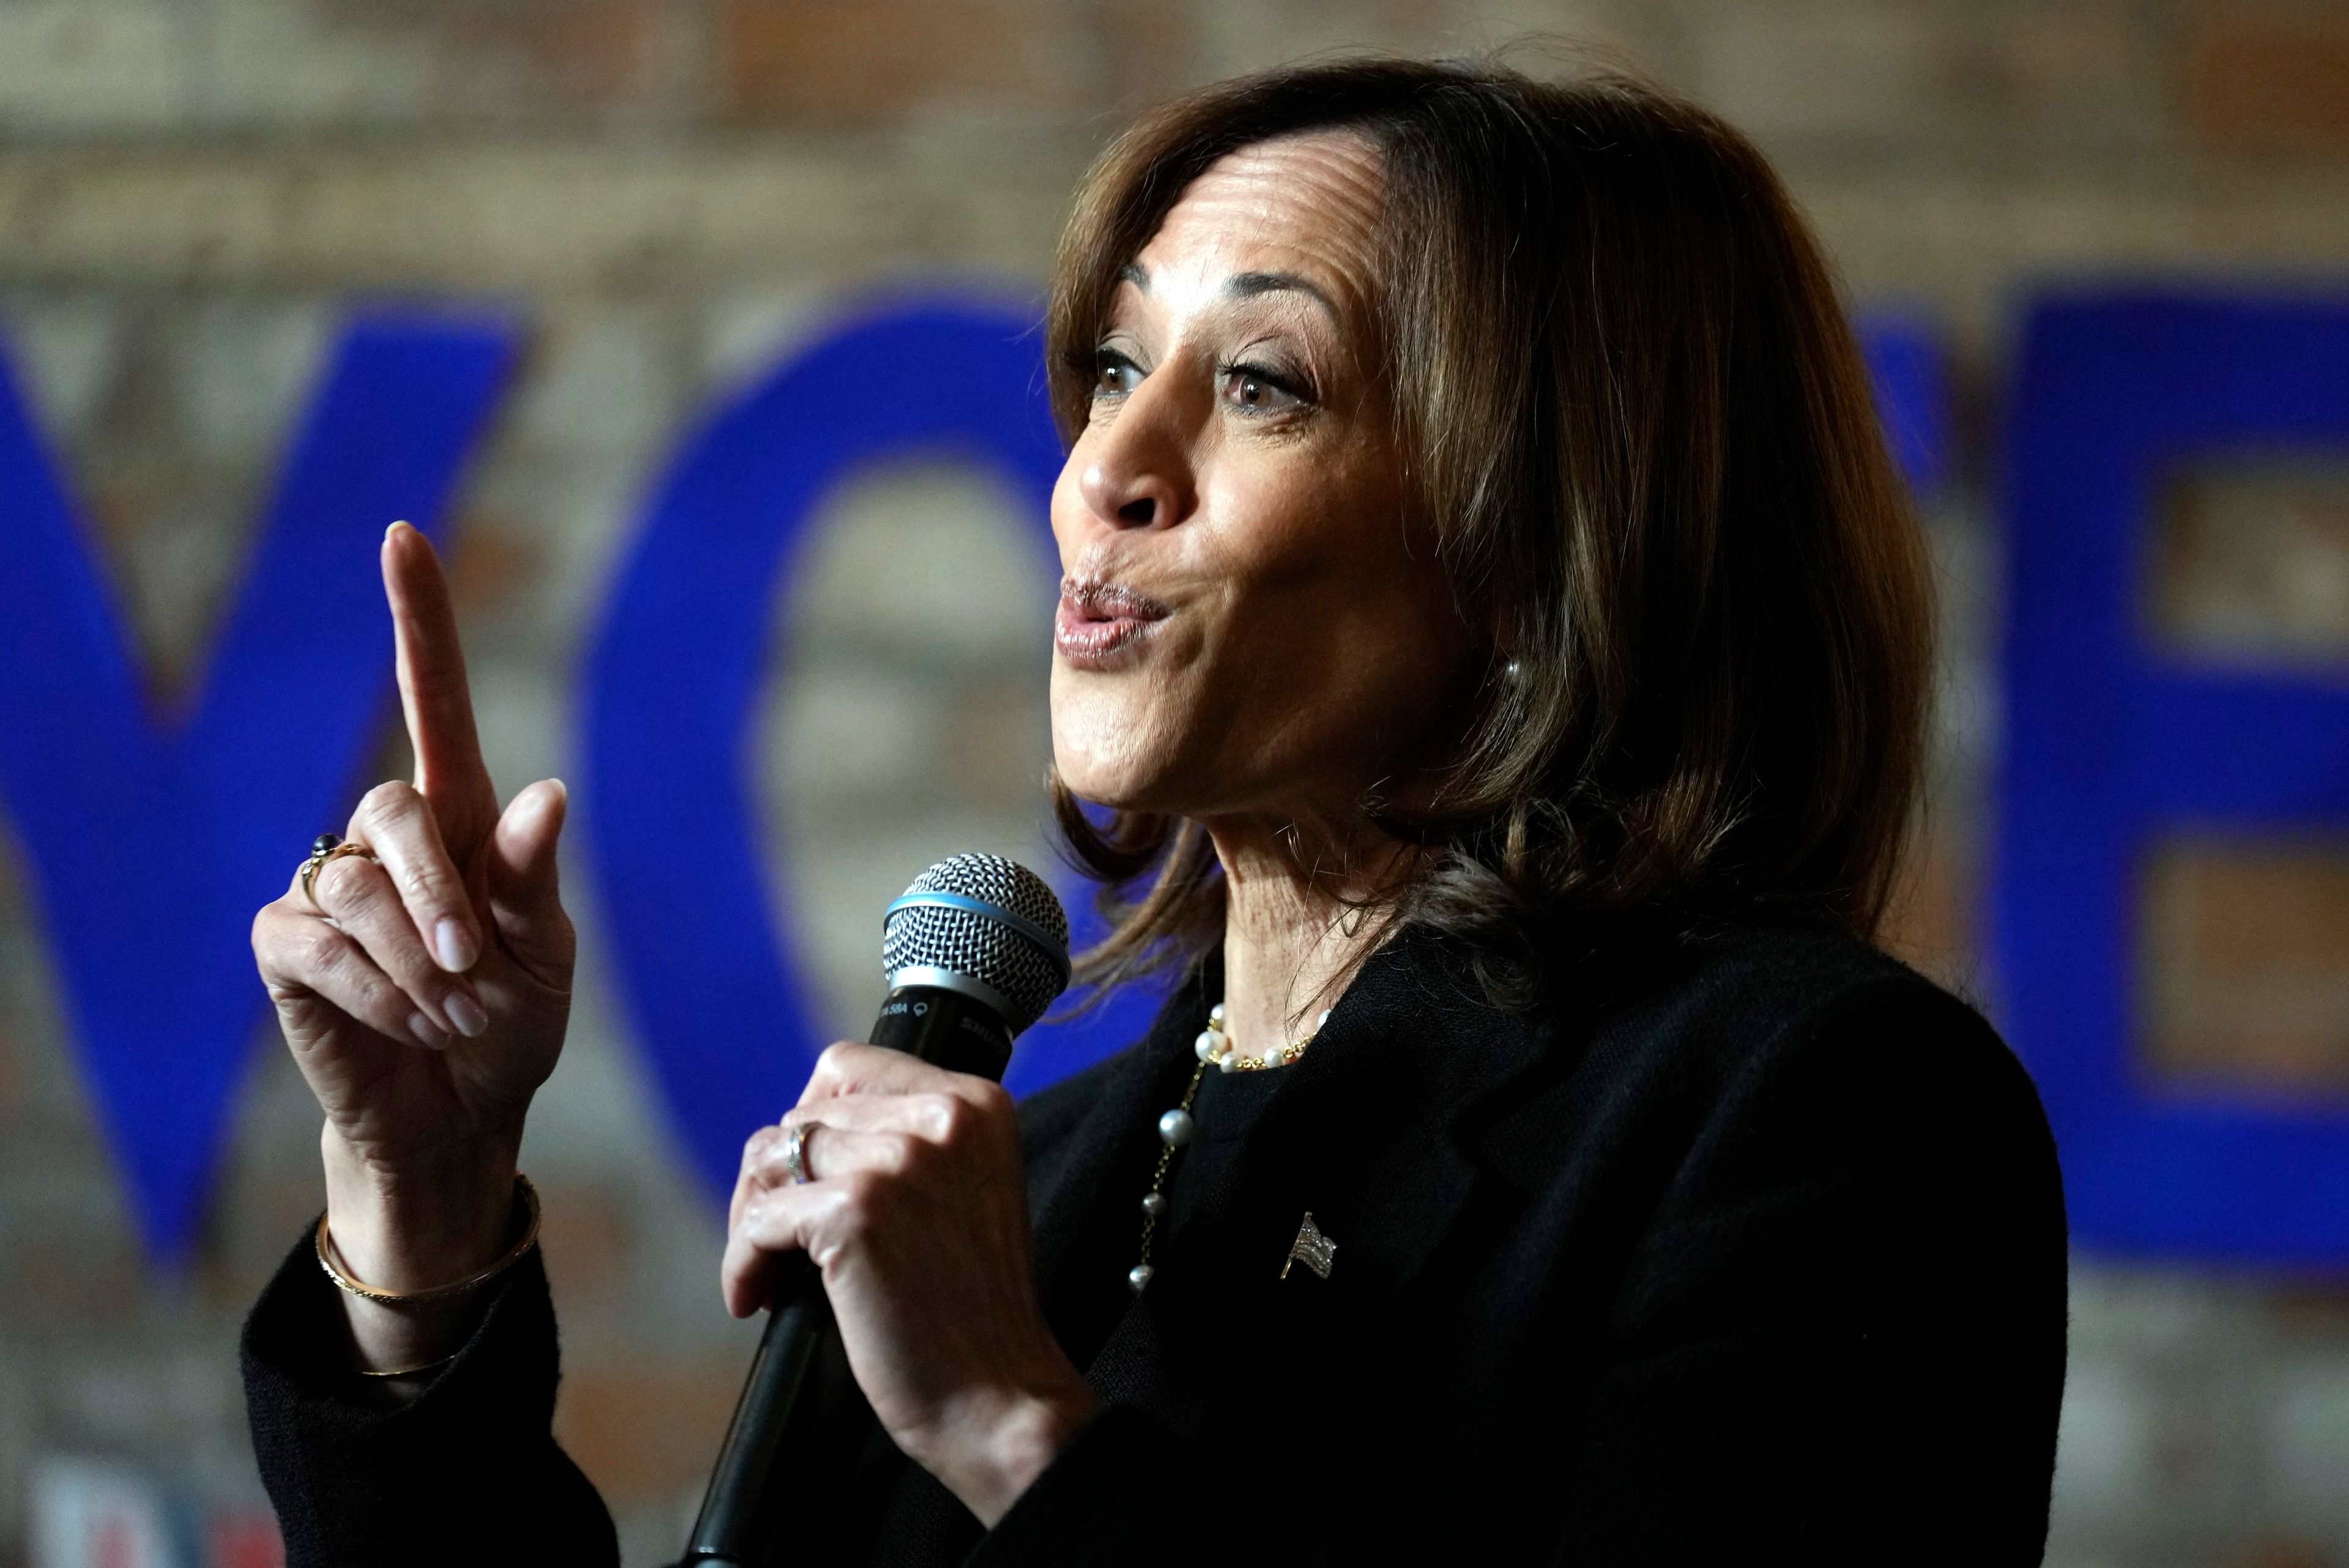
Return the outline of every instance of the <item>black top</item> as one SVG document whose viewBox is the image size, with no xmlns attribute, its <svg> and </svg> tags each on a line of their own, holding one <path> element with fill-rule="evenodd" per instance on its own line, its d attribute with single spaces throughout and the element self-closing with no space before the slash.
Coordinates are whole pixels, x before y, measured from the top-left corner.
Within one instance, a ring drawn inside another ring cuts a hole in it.
<svg viewBox="0 0 2349 1568">
<path fill-rule="evenodd" d="M 1274 1096 L 1293 1076 L 1288 1068 L 1225 1073 L 1210 1066 L 1202 1075 L 1193 1106 L 1195 1127 L 1193 1141 L 1177 1153 L 1170 1167 L 1165 1192 L 1169 1207 L 1158 1229 L 1163 1235 L 1185 1225 L 1210 1191 L 1226 1179 L 1226 1171 L 1240 1157 L 1258 1119 Z M 1133 1221 L 1137 1249 L 1142 1219 L 1141 1196 L 1147 1189 L 1147 1179 L 1133 1196 Z M 1178 1106 L 1184 1083 L 1178 1082 L 1165 1109 Z"/>
<path fill-rule="evenodd" d="M 2044 1542 L 2064 1352 L 2064 1234 L 2054 1150 L 2029 1078 L 1977 1014 L 1901 966 L 1846 937 L 1754 928 L 1577 962 L 1557 991 L 1576 1000 L 1516 1015 L 1488 1005 L 1444 942 L 1407 932 L 1367 963 L 1302 1061 L 1261 1077 L 1262 1108 L 1228 1160 L 1200 1160 L 1154 1248 L 1158 1277 L 1138 1300 L 1127 1289 L 1163 1110 L 1178 1103 L 1207 1002 L 1204 978 L 1178 992 L 1144 1043 L 1023 1103 L 1041 1298 L 1055 1334 L 1107 1405 L 990 1532 L 872 1428 L 836 1519 L 806 1523 L 801 1562 L 913 1565 L 1330 1563 L 1398 1560 L 1625 1564 L 1799 1559 L 1808 1563 L 2036 1563 Z M 264 1476 L 285 1525 L 291 1565 L 616 1561 L 605 1511 L 549 1434 L 556 1373 L 554 1318 L 535 1255 L 494 1287 L 459 1359 L 409 1406 L 378 1413 L 354 1404 L 338 1311 L 305 1244 L 255 1306 L 243 1344 L 249 1408 Z M 1280 1268 L 1307 1210 L 1337 1247 L 1330 1277 Z"/>
</svg>

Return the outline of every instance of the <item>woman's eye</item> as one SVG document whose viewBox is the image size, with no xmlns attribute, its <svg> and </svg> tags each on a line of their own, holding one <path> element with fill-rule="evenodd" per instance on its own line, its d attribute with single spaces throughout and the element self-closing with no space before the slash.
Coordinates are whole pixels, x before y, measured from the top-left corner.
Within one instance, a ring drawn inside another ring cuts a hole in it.
<svg viewBox="0 0 2349 1568">
<path fill-rule="evenodd" d="M 1303 400 L 1288 387 L 1267 373 L 1250 367 L 1232 367 L 1224 371 L 1222 392 L 1224 400 L 1240 411 L 1250 413 L 1278 411 L 1301 406 Z"/>
<path fill-rule="evenodd" d="M 1096 397 L 1122 397 L 1137 389 L 1143 373 L 1133 361 L 1123 355 L 1105 350 L 1096 357 L 1096 379 L 1093 390 Z"/>
</svg>

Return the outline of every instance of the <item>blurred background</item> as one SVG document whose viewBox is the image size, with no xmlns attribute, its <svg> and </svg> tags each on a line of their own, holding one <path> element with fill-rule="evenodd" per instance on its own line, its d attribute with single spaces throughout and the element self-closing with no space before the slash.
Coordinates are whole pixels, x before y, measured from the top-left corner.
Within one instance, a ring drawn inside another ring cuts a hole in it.
<svg viewBox="0 0 2349 1568">
<path fill-rule="evenodd" d="M 2023 308 L 2045 290 L 2178 281 L 2219 288 L 2349 285 L 2349 6 L 2273 0 L 1632 0 L 1479 5 L 1389 0 L 0 0 L 0 342 L 111 587 L 160 715 L 188 701 L 321 360 L 354 303 L 392 296 L 498 307 L 523 328 L 523 358 L 451 504 L 454 573 L 491 765 L 502 789 L 579 770 L 579 670 L 651 484 L 697 417 L 877 290 L 970 288 L 1035 302 L 1072 182 L 1125 115 L 1183 86 L 1330 48 L 1479 51 L 1532 33 L 1609 49 L 1758 136 L 1815 218 L 1859 309 L 1893 313 L 1931 341 L 1946 389 L 1927 505 L 1949 618 L 1932 804 L 1891 945 L 1997 1015 L 1982 934 L 2000 719 L 2001 444 Z M 242 1313 L 320 1204 L 315 1108 L 271 1029 L 255 1033 L 221 1174 L 184 1270 L 152 1262 L 78 1064 L 39 892 L 0 802 L 0 1563 L 259 1568 L 278 1559 L 245 1436 L 233 1348 Z M 932 460 L 869 470 L 831 493 L 807 553 L 777 589 L 757 758 L 769 879 L 831 1033 L 862 1034 L 878 995 L 877 911 L 937 854 L 980 846 L 1040 860 L 1050 571 L 1013 493 L 978 469 Z M 2083 1251 L 2074 1272 L 2073 1346 L 2050 1563 L 2349 1568 L 2349 1274 Z M 565 1336 L 559 1435 L 613 1506 L 632 1565 L 676 1552 L 752 1343 L 718 1303 L 719 1213 L 692 1179 L 614 986 L 595 876 L 574 843 L 569 887 L 586 955 L 573 1043 L 535 1111 L 523 1161 L 545 1194 L 545 1246 Z M 2349 846 L 2316 839 L 2166 851 L 2144 879 L 2134 1042 L 2149 1072 L 2327 1113 L 2349 1099 Z M 2174 647 L 2309 669 L 2349 658 L 2349 467 L 2302 459 L 2210 470 L 2169 492 L 2146 612 Z M 391 726 L 367 774 L 406 771 Z"/>
</svg>

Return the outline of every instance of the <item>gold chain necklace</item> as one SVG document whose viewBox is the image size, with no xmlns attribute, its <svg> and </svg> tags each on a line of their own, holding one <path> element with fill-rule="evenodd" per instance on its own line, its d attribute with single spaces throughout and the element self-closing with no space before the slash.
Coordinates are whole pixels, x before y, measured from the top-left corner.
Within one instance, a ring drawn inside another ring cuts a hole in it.
<svg viewBox="0 0 2349 1568">
<path fill-rule="evenodd" d="M 1317 1019 L 1314 1030 L 1289 1045 L 1275 1048 L 1261 1057 L 1238 1056 L 1226 1031 L 1226 1009 L 1218 1002 L 1209 1010 L 1208 1027 L 1198 1035 L 1194 1046 L 1200 1064 L 1191 1075 L 1178 1106 L 1163 1114 L 1156 1125 L 1162 1146 L 1150 1190 L 1142 1200 L 1143 1219 L 1139 1262 L 1127 1276 L 1131 1292 L 1140 1295 L 1155 1274 L 1150 1257 L 1156 1226 L 1169 1205 L 1164 1190 L 1176 1154 L 1193 1139 L 1195 1130 L 1192 1109 L 1200 1085 L 1210 1064 L 1226 1073 L 1266 1070 L 1298 1061 L 1330 1017 L 1327 1009 Z"/>
</svg>

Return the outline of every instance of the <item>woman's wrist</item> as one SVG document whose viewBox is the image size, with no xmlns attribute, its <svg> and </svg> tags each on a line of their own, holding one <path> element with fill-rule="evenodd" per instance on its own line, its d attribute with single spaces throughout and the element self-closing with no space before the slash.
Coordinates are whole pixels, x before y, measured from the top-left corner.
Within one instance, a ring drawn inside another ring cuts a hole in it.
<svg viewBox="0 0 2349 1568">
<path fill-rule="evenodd" d="M 933 1472 L 990 1530 L 1102 1407 L 1098 1398 L 1072 1372 L 1070 1385 L 1047 1392 L 1012 1391 L 967 1409 L 952 1439 L 943 1442 Z"/>
<path fill-rule="evenodd" d="M 467 1277 L 494 1262 L 511 1245 L 519 1140 L 492 1139 L 389 1165 L 355 1150 L 329 1127 L 322 1135 L 329 1238 L 341 1266 L 357 1281 L 388 1292 L 426 1291 Z M 342 1293 L 359 1369 L 379 1372 L 419 1366 L 442 1358 L 455 1349 L 469 1330 L 475 1293 L 422 1303 L 381 1303 Z"/>
</svg>

